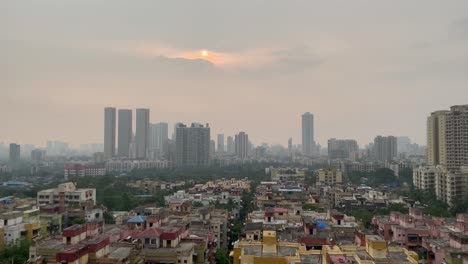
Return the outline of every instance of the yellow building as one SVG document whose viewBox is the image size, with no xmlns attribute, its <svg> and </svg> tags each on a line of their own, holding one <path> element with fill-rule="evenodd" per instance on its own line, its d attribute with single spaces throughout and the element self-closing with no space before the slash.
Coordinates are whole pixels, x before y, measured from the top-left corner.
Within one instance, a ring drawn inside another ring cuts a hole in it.
<svg viewBox="0 0 468 264">
<path fill-rule="evenodd" d="M 332 185 L 336 184 L 340 184 L 343 182 L 343 178 L 342 173 L 340 170 L 329 168 L 331 169 L 320 169 L 317 174 L 317 182 L 321 184 Z"/>
<path fill-rule="evenodd" d="M 37 220 L 29 220 L 24 223 L 24 230 L 26 237 L 26 239 L 30 242 L 35 238 L 39 236 L 40 236 L 40 232 L 41 226 L 39 221 Z"/>
<path fill-rule="evenodd" d="M 29 210 L 23 211 L 23 220 L 39 220 L 39 218 L 40 210 L 37 208 L 33 209 L 31 209 Z"/>
<path fill-rule="evenodd" d="M 41 229 L 40 234 L 41 232 L 41 236 L 45 237 L 50 235 L 54 235 L 61 234 L 62 230 L 62 214 L 51 214 L 43 213 L 45 214 L 40 214 L 40 219 Z"/>
<path fill-rule="evenodd" d="M 5 242 L 3 238 L 4 236 L 4 230 L 3 226 L 0 226 L 0 251 L 4 249 L 5 245 Z"/>
<path fill-rule="evenodd" d="M 389 247 L 386 241 L 380 237 L 375 235 L 366 235 L 366 246 L 324 246 L 322 250 L 323 260 L 323 264 L 347 263 L 370 264 L 418 264 L 418 256 L 416 252 L 410 251 L 402 247 Z"/>
<path fill-rule="evenodd" d="M 292 263 L 299 264 L 305 263 L 312 264 L 330 264 L 347 263 L 370 264 L 418 264 L 418 254 L 401 247 L 388 247 L 387 243 L 381 237 L 372 235 L 366 236 L 366 246 L 336 246 L 329 245 L 323 246 L 322 250 L 306 250 L 305 246 L 298 243 L 290 242 L 282 242 L 277 240 L 276 231 L 263 231 L 263 241 L 240 241 L 234 248 L 230 255 L 233 264 L 288 264 Z"/>
<path fill-rule="evenodd" d="M 274 231 L 263 231 L 263 241 L 240 241 L 234 248 L 230 255 L 233 264 L 278 264 L 301 263 L 317 263 L 321 257 L 320 251 L 316 250 L 307 251 L 306 247 L 297 242 L 285 242 L 277 241 L 276 232 Z"/>
</svg>

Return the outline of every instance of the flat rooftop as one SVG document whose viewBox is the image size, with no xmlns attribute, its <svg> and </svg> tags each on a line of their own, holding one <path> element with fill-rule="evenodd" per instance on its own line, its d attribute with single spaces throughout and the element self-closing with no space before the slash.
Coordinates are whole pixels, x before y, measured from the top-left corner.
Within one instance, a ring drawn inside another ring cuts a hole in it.
<svg viewBox="0 0 468 264">
<path fill-rule="evenodd" d="M 129 257 L 131 252 L 132 247 L 119 247 L 115 249 L 110 249 L 112 250 L 110 254 L 109 253 L 108 258 L 113 259 L 123 259 Z"/>
</svg>

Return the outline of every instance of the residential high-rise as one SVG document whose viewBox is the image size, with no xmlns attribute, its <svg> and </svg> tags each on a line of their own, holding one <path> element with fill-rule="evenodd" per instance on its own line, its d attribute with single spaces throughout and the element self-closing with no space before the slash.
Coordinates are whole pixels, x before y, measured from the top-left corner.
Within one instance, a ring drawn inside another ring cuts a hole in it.
<svg viewBox="0 0 468 264">
<path fill-rule="evenodd" d="M 128 109 L 119 109 L 118 112 L 118 157 L 130 157 L 130 146 L 132 139 L 133 132 L 132 127 L 132 110 Z"/>
<path fill-rule="evenodd" d="M 411 147 L 411 141 L 409 137 L 405 136 L 398 136 L 397 139 L 397 145 L 398 153 L 408 153 Z"/>
<path fill-rule="evenodd" d="M 374 140 L 373 153 L 374 151 L 374 158 L 378 161 L 384 162 L 393 160 L 393 159 L 397 157 L 397 141 L 396 137 L 392 136 L 386 136 L 388 137 L 381 136 L 377 136 Z"/>
<path fill-rule="evenodd" d="M 446 115 L 449 111 L 446 110 L 433 112 L 427 119 L 427 163 L 430 165 L 446 165 L 446 137 L 445 139 L 446 131 Z"/>
<path fill-rule="evenodd" d="M 244 132 L 239 132 L 239 133 L 235 135 L 235 153 L 238 158 L 242 159 L 246 159 L 248 158 L 249 148 L 249 143 L 248 134 L 247 134 Z"/>
<path fill-rule="evenodd" d="M 135 143 L 135 151 L 137 159 L 146 159 L 147 155 L 147 151 L 149 146 L 149 128 L 150 110 L 141 108 L 136 110 L 136 120 Z"/>
<path fill-rule="evenodd" d="M 216 151 L 216 144 L 215 140 L 210 140 L 210 149 L 209 154 L 210 158 L 214 158 Z"/>
<path fill-rule="evenodd" d="M 53 156 L 57 155 L 62 156 L 67 155 L 70 151 L 69 144 L 65 142 L 57 141 L 47 141 L 46 149 L 46 153 L 47 151 L 48 155 Z"/>
<path fill-rule="evenodd" d="M 205 167 L 209 165 L 210 143 L 211 145 L 210 136 L 210 128 L 208 124 L 206 126 L 196 123 L 192 123 L 190 127 L 180 123 L 175 127 L 176 161 L 176 167 Z"/>
<path fill-rule="evenodd" d="M 151 152 L 155 153 L 158 155 L 162 155 L 163 151 L 164 145 L 168 139 L 168 123 L 161 122 L 163 123 L 150 124 L 149 143 L 149 147 Z"/>
<path fill-rule="evenodd" d="M 433 190 L 438 198 L 452 207 L 456 202 L 465 201 L 468 197 L 468 105 L 456 105 L 451 107 L 449 111 L 445 110 L 432 112 L 427 119 L 427 160 L 428 166 L 416 168 L 413 172 L 413 179 L 415 188 L 422 190 Z"/>
<path fill-rule="evenodd" d="M 20 161 L 20 150 L 21 148 L 19 144 L 11 143 L 9 147 L 9 158 L 10 162 L 14 163 Z"/>
<path fill-rule="evenodd" d="M 223 154 L 225 150 L 224 147 L 224 134 L 218 134 L 217 137 L 217 151 L 219 154 Z"/>
<path fill-rule="evenodd" d="M 465 201 L 468 197 L 468 167 L 462 167 L 462 169 L 453 171 L 448 170 L 445 166 L 439 165 L 435 166 L 429 165 L 431 166 L 423 166 L 413 169 L 413 183 L 416 189 L 434 192 L 439 200 L 446 202 L 449 206 L 453 206 L 458 201 Z"/>
<path fill-rule="evenodd" d="M 340 139 L 332 138 L 328 140 L 328 155 L 329 159 L 347 159 L 351 157 L 351 154 L 357 152 L 359 149 L 358 145 L 356 140 L 346 139 Z"/>
<path fill-rule="evenodd" d="M 288 141 L 288 152 L 291 154 L 293 150 L 293 145 L 292 138 L 289 138 Z"/>
<path fill-rule="evenodd" d="M 176 122 L 173 127 L 173 132 L 171 138 L 174 142 L 175 141 L 176 135 L 176 129 L 179 125 L 184 124 L 180 122 Z"/>
<path fill-rule="evenodd" d="M 302 151 L 305 156 L 311 156 L 315 154 L 314 127 L 314 115 L 309 112 L 307 112 L 302 115 Z"/>
<path fill-rule="evenodd" d="M 31 159 L 33 163 L 39 164 L 45 161 L 46 151 L 42 149 L 35 149 L 31 151 Z"/>
<path fill-rule="evenodd" d="M 115 150 L 116 130 L 116 108 L 110 107 L 106 107 L 104 110 L 104 155 L 106 159 L 112 158 L 115 154 Z"/>
<path fill-rule="evenodd" d="M 468 166 L 468 105 L 456 105 L 451 107 L 449 111 L 445 111 L 445 110 L 433 112 L 427 119 L 427 163 L 430 165 L 442 165 L 451 171 L 455 171 L 460 170 L 461 166 Z"/>
<path fill-rule="evenodd" d="M 452 171 L 456 170 L 460 170 L 461 166 L 468 166 L 468 104 L 466 105 L 460 105 L 452 106 L 446 116 L 446 149 L 447 151 L 446 156 L 447 168 Z"/>
<path fill-rule="evenodd" d="M 227 148 L 226 150 L 228 154 L 235 154 L 235 145 L 234 140 L 232 136 L 228 136 L 227 139 Z"/>
</svg>

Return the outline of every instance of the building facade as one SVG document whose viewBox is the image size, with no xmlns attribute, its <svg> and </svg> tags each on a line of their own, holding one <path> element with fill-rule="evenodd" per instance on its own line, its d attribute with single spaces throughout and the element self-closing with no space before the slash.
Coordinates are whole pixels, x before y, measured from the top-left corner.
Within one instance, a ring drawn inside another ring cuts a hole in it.
<svg viewBox="0 0 468 264">
<path fill-rule="evenodd" d="M 228 154 L 235 154 L 235 145 L 234 140 L 232 136 L 228 136 L 227 139 L 227 149 L 226 149 Z"/>
<path fill-rule="evenodd" d="M 332 138 L 328 140 L 328 157 L 331 159 L 346 159 L 351 158 L 351 155 L 359 150 L 359 148 L 356 140 L 346 139 L 340 139 Z"/>
<path fill-rule="evenodd" d="M 21 146 L 20 145 L 15 143 L 11 143 L 9 147 L 9 158 L 10 162 L 14 163 L 20 161 Z"/>
<path fill-rule="evenodd" d="M 50 204 L 60 204 L 63 206 L 75 204 L 80 204 L 81 202 L 85 202 L 90 201 L 96 204 L 96 189 L 90 188 L 76 188 L 74 183 L 69 182 L 60 184 L 57 188 L 39 191 L 37 194 L 37 202 L 39 205 Z"/>
<path fill-rule="evenodd" d="M 136 120 L 135 143 L 135 153 L 137 159 L 146 159 L 149 143 L 149 129 L 150 109 L 136 109 Z"/>
<path fill-rule="evenodd" d="M 118 157 L 130 157 L 130 146 L 132 139 L 133 134 L 132 125 L 132 110 L 128 109 L 119 109 L 118 114 Z"/>
<path fill-rule="evenodd" d="M 397 141 L 396 137 L 392 136 L 377 136 L 374 140 L 374 158 L 378 161 L 382 162 L 391 161 L 395 158 L 397 157 Z"/>
<path fill-rule="evenodd" d="M 111 158 L 115 155 L 115 151 L 116 129 L 116 109 L 112 107 L 106 107 L 104 110 L 104 154 L 106 158 Z"/>
<path fill-rule="evenodd" d="M 450 170 L 459 170 L 461 166 L 468 166 L 468 104 L 466 105 L 460 105 L 452 106 L 449 112 L 446 113 L 446 122 L 445 126 L 446 130 L 445 134 L 446 138 L 446 158 L 447 168 Z"/>
<path fill-rule="evenodd" d="M 341 171 L 336 169 L 320 169 L 317 173 L 317 183 L 323 185 L 332 185 L 339 184 L 343 183 L 343 175 Z"/>
<path fill-rule="evenodd" d="M 235 135 L 235 152 L 236 156 L 240 159 L 246 159 L 248 158 L 249 148 L 249 143 L 248 134 L 247 134 L 244 132 L 239 132 L 239 134 Z"/>
<path fill-rule="evenodd" d="M 219 154 L 223 154 L 225 152 L 224 145 L 225 144 L 224 141 L 224 134 L 218 134 L 217 137 L 217 151 Z"/>
<path fill-rule="evenodd" d="M 416 189 L 427 191 L 434 191 L 438 199 L 446 202 L 449 206 L 453 206 L 456 202 L 465 201 L 468 197 L 468 167 L 463 167 L 459 170 L 454 171 L 447 169 L 445 166 L 440 165 L 436 166 L 422 166 L 413 170 L 413 182 Z"/>
<path fill-rule="evenodd" d="M 302 151 L 305 156 L 310 156 L 314 155 L 315 144 L 314 137 L 314 117 L 312 113 L 307 112 L 302 115 Z"/>
<path fill-rule="evenodd" d="M 192 123 L 190 127 L 183 124 L 179 124 L 176 128 L 176 167 L 205 167 L 209 165 L 210 142 L 210 128 L 208 124 L 206 126 L 196 123 Z"/>
<path fill-rule="evenodd" d="M 164 150 L 164 146 L 166 143 L 168 139 L 168 123 L 166 123 L 162 122 L 162 123 L 151 124 L 150 127 L 150 135 L 149 144 L 150 152 L 152 152 L 154 157 L 157 157 L 162 156 Z"/>
<path fill-rule="evenodd" d="M 31 151 L 31 159 L 33 163 L 39 164 L 45 161 L 46 151 L 42 149 L 35 149 Z"/>
<path fill-rule="evenodd" d="M 445 115 L 448 111 L 443 110 L 434 112 L 427 118 L 427 161 L 428 165 L 446 165 L 446 140 L 445 136 L 446 126 L 445 128 L 446 121 L 446 117 Z"/>
</svg>

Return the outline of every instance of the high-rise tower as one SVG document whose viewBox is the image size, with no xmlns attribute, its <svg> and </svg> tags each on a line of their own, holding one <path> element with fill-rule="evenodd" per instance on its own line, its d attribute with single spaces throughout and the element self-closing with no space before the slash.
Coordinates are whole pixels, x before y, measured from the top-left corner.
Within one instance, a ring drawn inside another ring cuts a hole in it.
<svg viewBox="0 0 468 264">
<path fill-rule="evenodd" d="M 307 112 L 302 115 L 302 151 L 305 156 L 311 156 L 315 154 L 314 151 L 315 147 L 314 134 L 314 115 L 309 112 Z"/>
<path fill-rule="evenodd" d="M 115 155 L 115 151 L 116 129 L 116 108 L 110 107 L 106 107 L 104 110 L 104 155 L 107 159 L 111 158 Z"/>
<path fill-rule="evenodd" d="M 135 143 L 135 151 L 137 159 L 146 159 L 149 142 L 149 127 L 150 109 L 136 109 L 136 120 Z"/>
<path fill-rule="evenodd" d="M 132 127 L 132 110 L 128 109 L 119 109 L 118 112 L 118 157 L 130 157 L 130 146 L 132 139 L 133 132 Z"/>
</svg>

